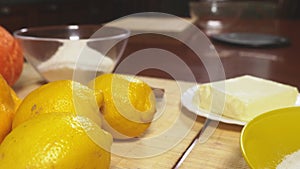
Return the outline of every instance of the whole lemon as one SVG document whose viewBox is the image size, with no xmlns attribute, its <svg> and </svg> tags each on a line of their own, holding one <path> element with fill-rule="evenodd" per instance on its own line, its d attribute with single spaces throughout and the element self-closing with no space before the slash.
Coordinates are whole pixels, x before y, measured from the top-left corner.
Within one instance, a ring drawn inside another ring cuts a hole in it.
<svg viewBox="0 0 300 169">
<path fill-rule="evenodd" d="M 156 111 L 156 104 L 154 94 L 150 86 L 146 83 L 136 77 L 117 74 L 104 74 L 97 77 L 89 83 L 89 86 L 97 91 L 103 91 L 104 102 L 100 109 L 103 116 L 103 128 L 110 132 L 114 138 L 120 138 L 118 139 L 137 137 L 141 136 L 151 124 L 154 115 Z"/>
<path fill-rule="evenodd" d="M 7 83 L 5 79 L 3 78 L 1 74 L 0 75 L 0 120 L 0 144 L 5 137 L 11 130 L 12 125 L 12 121 L 14 117 L 15 112 L 21 102 L 21 101 L 13 90 Z"/>
<path fill-rule="evenodd" d="M 48 83 L 36 89 L 27 95 L 22 102 L 16 112 L 13 122 L 13 128 L 30 119 L 40 114 L 44 114 L 52 112 L 58 112 L 71 113 L 86 116 L 90 118 L 96 122 L 101 126 L 101 121 L 98 110 L 102 103 L 103 99 L 102 93 L 98 91 L 96 92 L 92 90 L 86 86 L 74 81 L 68 80 L 61 80 Z"/>
<path fill-rule="evenodd" d="M 112 136 L 103 130 L 95 123 L 86 117 L 65 114 L 50 113 L 48 114 L 42 114 L 21 124 L 10 133 L 4 140 L 0 146 L 0 168 L 3 169 L 79 169 L 105 169 L 109 168 L 111 155 L 110 150 L 112 142 Z"/>
</svg>

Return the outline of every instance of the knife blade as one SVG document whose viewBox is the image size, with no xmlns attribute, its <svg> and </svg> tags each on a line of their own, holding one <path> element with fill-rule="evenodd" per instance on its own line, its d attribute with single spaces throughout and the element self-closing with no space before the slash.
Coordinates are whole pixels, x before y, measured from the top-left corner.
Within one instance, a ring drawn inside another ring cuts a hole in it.
<svg viewBox="0 0 300 169">
<path fill-rule="evenodd" d="M 198 142 L 201 143 L 205 143 L 208 139 L 213 133 L 217 127 L 217 126 L 219 123 L 219 121 L 215 121 L 208 118 L 207 118 L 203 126 L 199 131 L 182 155 L 179 158 L 173 166 L 172 169 L 177 169 L 179 168 L 190 153 Z"/>
</svg>

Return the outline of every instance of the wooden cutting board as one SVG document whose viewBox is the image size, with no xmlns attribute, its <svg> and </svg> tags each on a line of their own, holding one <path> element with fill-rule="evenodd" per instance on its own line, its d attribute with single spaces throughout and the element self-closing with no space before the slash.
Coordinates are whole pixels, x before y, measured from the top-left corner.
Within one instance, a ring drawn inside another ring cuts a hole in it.
<svg viewBox="0 0 300 169">
<path fill-rule="evenodd" d="M 183 108 L 180 102 L 181 94 L 187 89 L 196 84 L 192 83 L 182 82 L 177 82 L 173 80 L 157 79 L 158 78 L 139 77 L 142 79 L 153 87 L 166 89 L 163 99 L 158 100 L 158 110 L 155 119 L 145 134 L 145 135 L 138 139 L 123 141 L 114 141 L 112 148 L 111 169 L 128 168 L 154 168 L 158 169 L 163 168 L 171 168 L 188 146 L 201 128 L 204 121 L 204 119 L 197 119 L 197 116 Z M 14 87 L 14 88 L 18 95 L 22 98 L 26 97 L 27 94 L 41 85 L 43 80 L 30 65 L 26 64 L 24 66 L 24 70 L 19 80 Z"/>
</svg>

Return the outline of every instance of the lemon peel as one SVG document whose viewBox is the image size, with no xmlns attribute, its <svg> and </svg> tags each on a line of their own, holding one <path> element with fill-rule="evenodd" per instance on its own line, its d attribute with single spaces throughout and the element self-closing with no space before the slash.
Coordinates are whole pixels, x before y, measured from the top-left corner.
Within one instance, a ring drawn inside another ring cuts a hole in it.
<svg viewBox="0 0 300 169">
<path fill-rule="evenodd" d="M 17 169 L 22 168 L 43 169 L 56 168 L 54 169 L 76 168 L 91 169 L 89 168 L 102 169 L 109 168 L 111 155 L 110 150 L 112 143 L 112 137 L 110 134 L 103 130 L 95 123 L 87 117 L 80 116 L 63 113 L 49 113 L 47 114 L 41 114 L 21 124 L 8 135 L 0 146 L 0 168 L 4 168 Z M 94 140 L 90 139 L 92 134 Z M 19 162 L 15 162 L 17 158 Z"/>
<path fill-rule="evenodd" d="M 123 139 L 142 136 L 147 129 L 150 125 L 152 121 L 154 115 L 156 111 L 156 104 L 154 94 L 150 86 L 146 83 L 139 79 L 135 77 L 117 74 L 104 74 L 97 77 L 88 84 L 89 87 L 97 91 L 102 91 L 104 99 L 103 105 L 100 109 L 103 119 L 103 128 L 110 132 L 114 138 Z"/>
<path fill-rule="evenodd" d="M 22 123 L 26 121 L 35 117 L 40 114 L 44 114 L 56 112 L 60 112 L 75 114 L 88 117 L 94 121 L 101 127 L 101 119 L 99 115 L 98 109 L 102 104 L 103 100 L 103 96 L 101 92 L 92 90 L 86 86 L 74 81 L 68 80 L 61 80 L 48 83 L 36 89 L 27 95 L 22 102 L 16 112 L 13 122 L 12 127 L 15 128 Z"/>
<path fill-rule="evenodd" d="M 21 102 L 21 100 L 16 94 L 13 89 L 9 86 L 5 79 L 3 78 L 1 74 L 0 75 L 0 91 L 1 89 L 0 96 L 0 144 L 2 141 L 11 130 L 12 123 L 13 117 L 14 119 L 16 109 L 17 109 Z"/>
</svg>

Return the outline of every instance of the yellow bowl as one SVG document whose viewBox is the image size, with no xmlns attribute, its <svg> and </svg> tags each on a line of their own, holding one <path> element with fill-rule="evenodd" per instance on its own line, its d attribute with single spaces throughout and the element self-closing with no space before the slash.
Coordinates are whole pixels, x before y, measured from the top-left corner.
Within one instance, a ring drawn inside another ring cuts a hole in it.
<svg viewBox="0 0 300 169">
<path fill-rule="evenodd" d="M 249 122 L 243 129 L 241 134 L 240 143 L 241 149 L 244 157 L 250 167 L 254 169 L 267 168 L 269 169 L 274 168 L 280 163 L 285 156 L 294 152 L 300 149 L 300 107 L 290 107 L 271 111 L 258 116 Z"/>
</svg>

